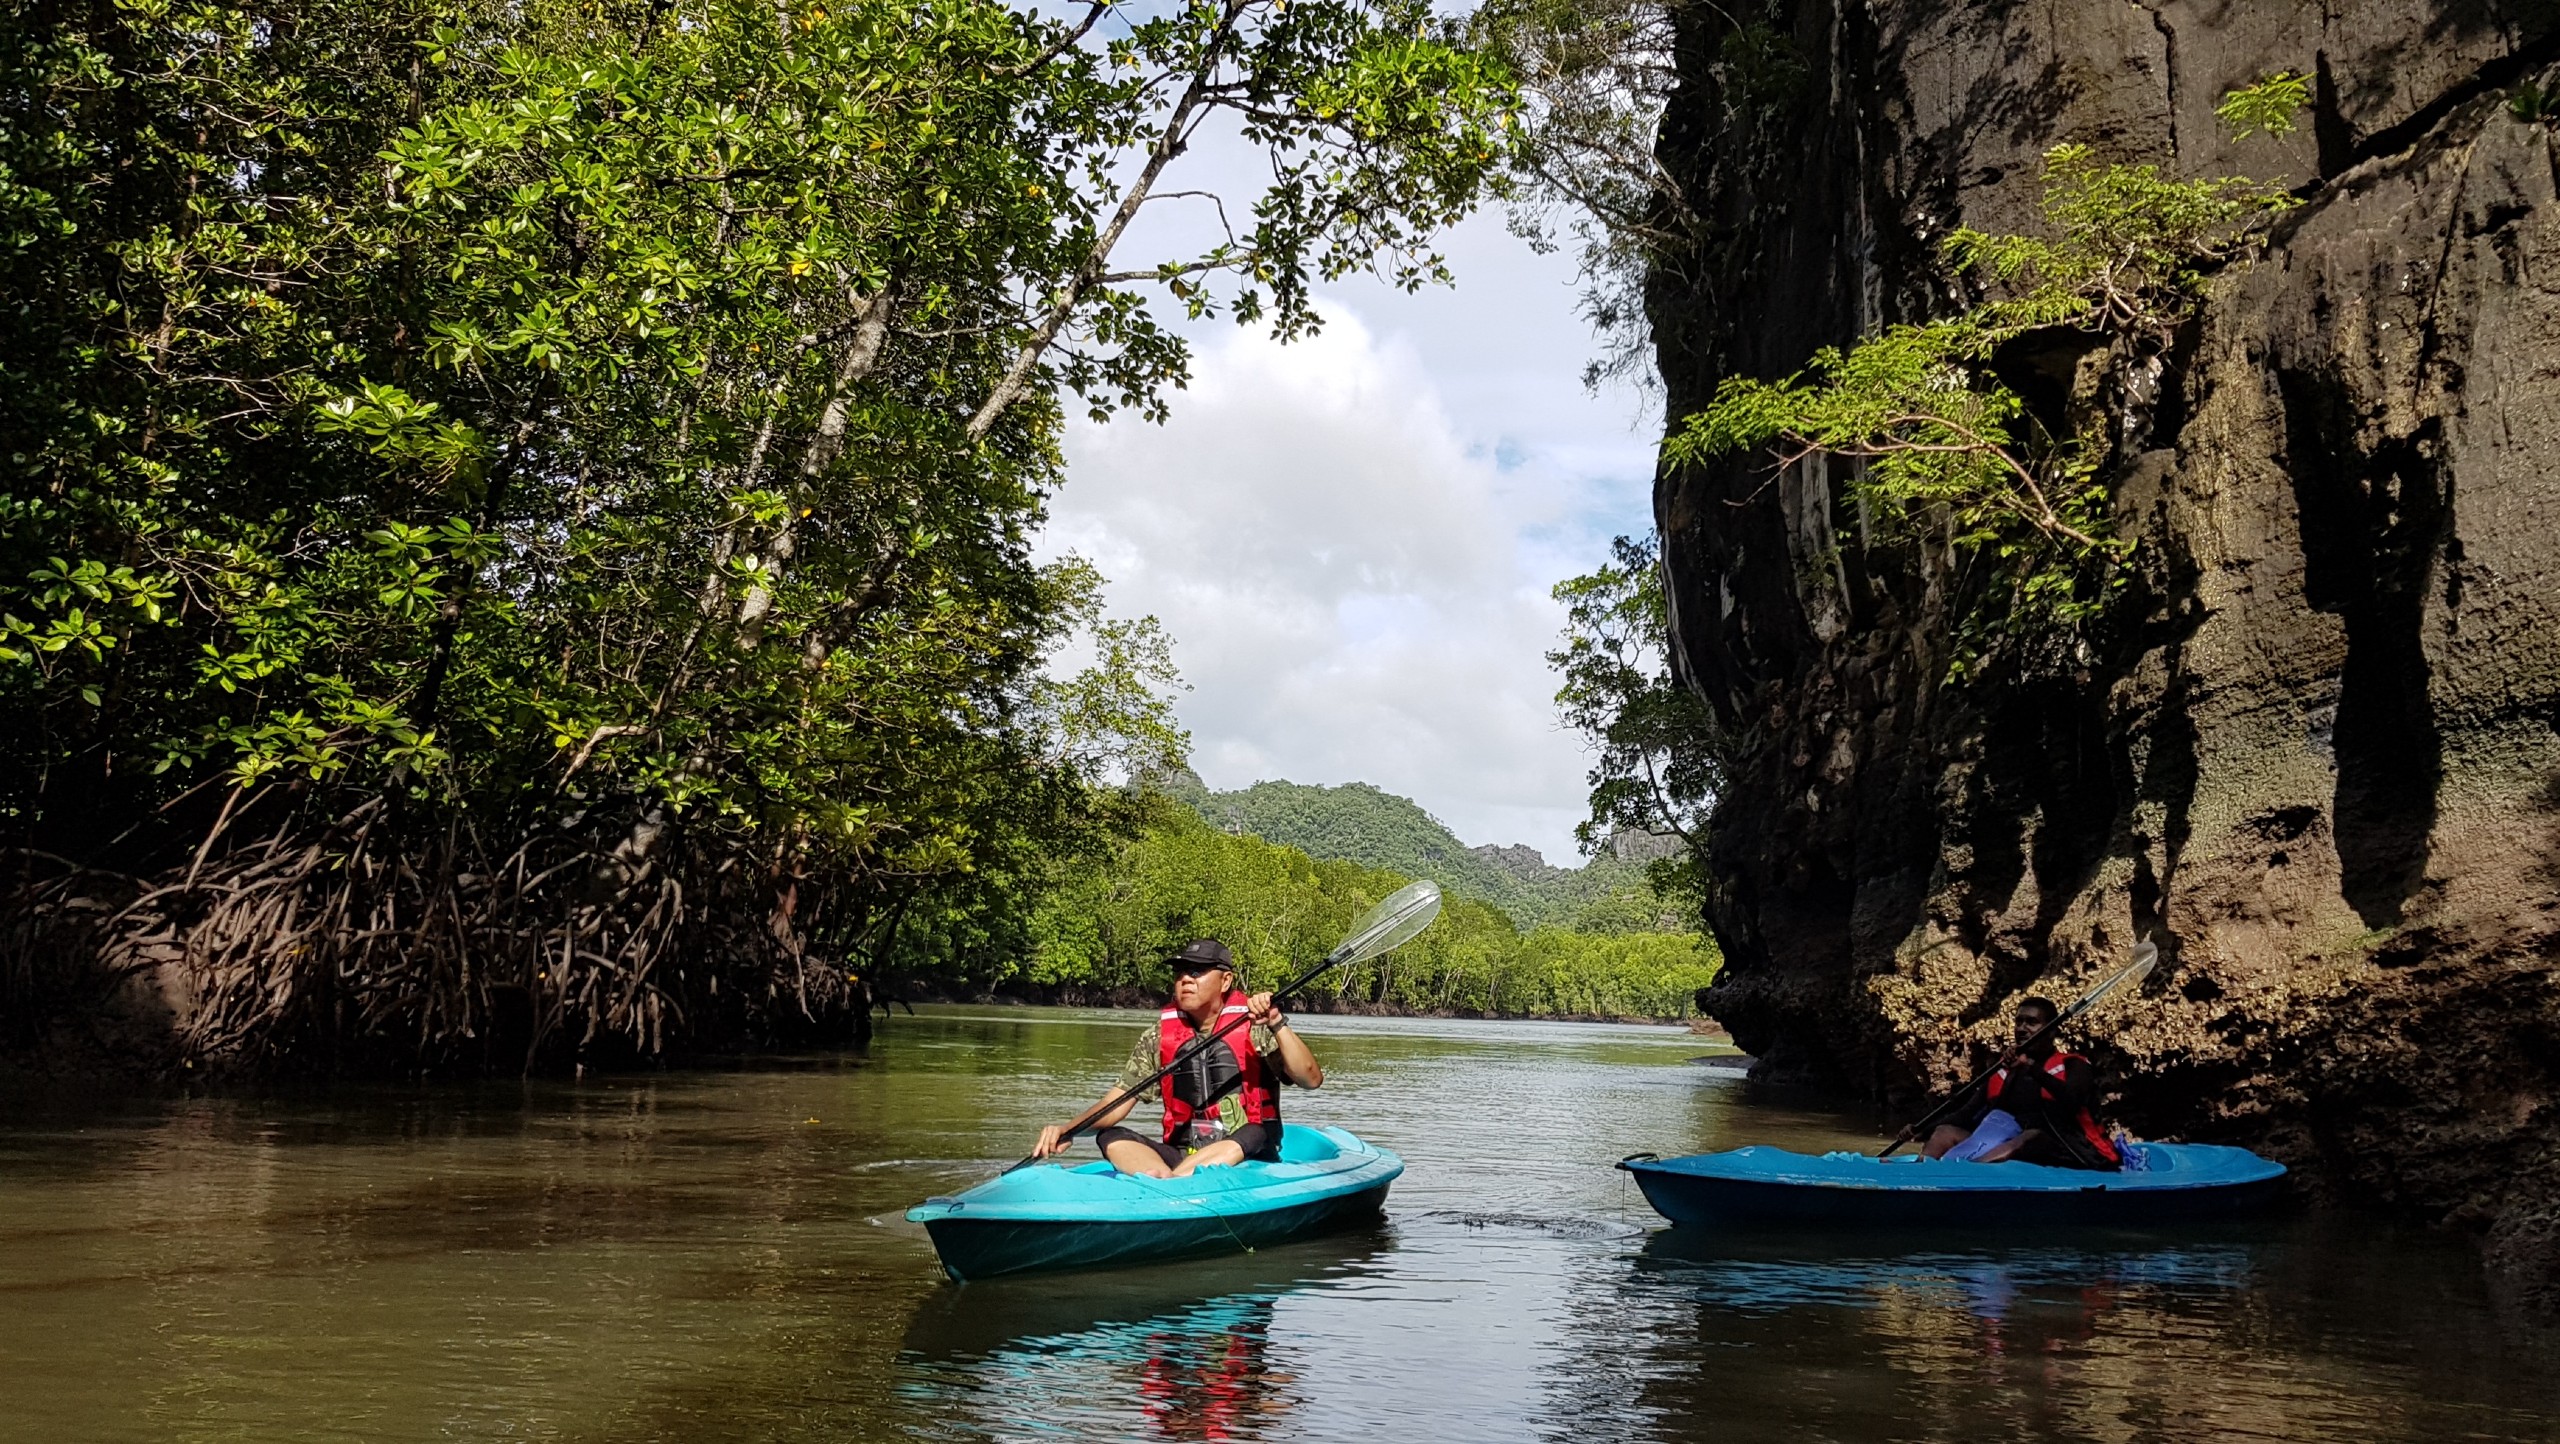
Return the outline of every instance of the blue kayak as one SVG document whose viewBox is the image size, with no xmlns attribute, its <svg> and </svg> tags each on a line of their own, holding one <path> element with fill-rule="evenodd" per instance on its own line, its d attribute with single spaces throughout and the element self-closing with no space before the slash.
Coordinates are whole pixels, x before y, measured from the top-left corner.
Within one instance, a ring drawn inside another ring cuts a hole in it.
<svg viewBox="0 0 2560 1444">
<path fill-rule="evenodd" d="M 1373 1220 L 1380 1214 L 1389 1184 L 1404 1171 L 1401 1158 L 1339 1129 L 1284 1126 L 1278 1162 L 1204 1168 L 1185 1178 L 1157 1179 L 1119 1173 L 1109 1163 L 1021 1168 L 953 1197 L 929 1199 L 905 1215 L 926 1227 L 949 1277 L 965 1281 L 1031 1271 L 1093 1268 L 1249 1250 Z"/>
<path fill-rule="evenodd" d="M 2273 1200 L 2286 1167 L 2244 1149 L 2215 1145 L 2138 1143 L 2146 1168 L 2104 1173 L 2013 1162 L 1982 1164 L 1840 1151 L 1813 1157 L 1773 1147 L 1753 1147 L 1667 1159 L 1636 1154 L 1617 1165 L 1633 1174 L 1653 1208 L 1676 1224 L 1706 1226 L 1745 1224 L 1849 1225 L 2129 1225 L 2237 1216 Z"/>
</svg>

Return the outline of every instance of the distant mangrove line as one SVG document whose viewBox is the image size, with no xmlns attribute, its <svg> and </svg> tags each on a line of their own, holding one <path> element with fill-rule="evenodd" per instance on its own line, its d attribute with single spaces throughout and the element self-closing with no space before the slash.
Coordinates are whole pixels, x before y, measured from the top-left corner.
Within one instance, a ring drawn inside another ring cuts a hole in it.
<svg viewBox="0 0 2560 1444">
<path fill-rule="evenodd" d="M 1165 803 L 1143 835 L 1066 872 L 1032 913 L 1027 946 L 1011 964 L 974 980 L 981 984 L 1153 991 L 1164 987 L 1162 959 L 1190 937 L 1215 936 L 1236 948 L 1248 987 L 1272 983 L 1320 958 L 1361 912 L 1411 879 L 1398 873 L 1309 857 L 1304 851 L 1213 828 L 1188 809 Z M 1438 923 L 1397 953 L 1333 976 L 1318 1004 L 1483 1014 L 1677 1018 L 1694 1012 L 1693 995 L 1712 980 L 1718 959 L 1712 943 L 1697 934 L 1651 930 L 1663 903 L 1642 885 L 1592 903 L 1574 929 L 1550 926 L 1523 933 L 1502 911 L 1482 901 L 1452 895 Z"/>
</svg>

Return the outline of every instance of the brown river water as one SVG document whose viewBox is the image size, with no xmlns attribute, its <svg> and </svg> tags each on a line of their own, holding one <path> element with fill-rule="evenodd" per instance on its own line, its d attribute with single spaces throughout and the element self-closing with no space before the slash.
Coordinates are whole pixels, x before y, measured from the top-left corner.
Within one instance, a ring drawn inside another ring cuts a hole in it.
<svg viewBox="0 0 2560 1444">
<path fill-rule="evenodd" d="M 949 1008 L 890 1022 L 872 1052 L 631 1078 L 0 1109 L 0 1442 L 170 1441 L 1555 1440 L 2063 1440 L 2560 1438 L 2560 1332 L 2494 1307 L 2464 1243 L 2359 1217 L 2302 1213 L 2204 1232 L 1701 1238 L 1664 1228 L 1612 1160 L 1768 1142 L 1814 1150 L 1871 1143 L 1872 1124 L 1758 1100 L 1684 1031 L 1587 1025 L 1304 1018 L 1331 1078 L 1321 1093 L 1287 1095 L 1294 1121 L 1345 1126 L 1407 1158 L 1381 1228 L 1255 1254 L 1100 1274 L 947 1285 L 904 1207 L 981 1179 L 1105 1086 L 1144 1018 L 1127 1012 Z"/>
</svg>

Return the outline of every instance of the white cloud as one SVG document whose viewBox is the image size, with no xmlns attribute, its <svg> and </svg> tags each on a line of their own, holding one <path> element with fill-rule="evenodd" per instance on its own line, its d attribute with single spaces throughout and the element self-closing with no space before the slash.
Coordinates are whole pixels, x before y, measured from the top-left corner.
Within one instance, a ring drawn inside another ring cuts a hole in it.
<svg viewBox="0 0 2560 1444">
<path fill-rule="evenodd" d="M 1204 336 L 1195 377 L 1161 429 L 1130 420 L 1069 428 L 1068 485 L 1057 500 L 1046 550 L 1077 550 L 1104 568 L 1113 612 L 1162 616 L 1191 687 L 1180 709 L 1197 745 L 1192 764 L 1219 790 L 1276 777 L 1321 784 L 1365 780 L 1420 801 L 1468 842 L 1530 842 L 1559 864 L 1573 861 L 1572 824 L 1582 819 L 1582 741 L 1557 726 L 1545 654 L 1563 620 L 1545 589 L 1600 558 L 1612 532 L 1644 522 L 1644 446 L 1615 411 L 1618 438 L 1538 433 L 1557 407 L 1522 409 L 1519 382 L 1483 365 L 1461 383 L 1483 399 L 1478 417 L 1455 417 L 1412 335 L 1381 335 L 1339 299 L 1326 305 L 1325 333 L 1288 347 L 1245 329 Z M 1572 355 L 1545 366 L 1570 411 L 1582 398 Z M 1618 474 L 1590 474 L 1590 452 L 1618 464 Z"/>
<path fill-rule="evenodd" d="M 1084 553 L 1109 576 L 1112 611 L 1163 619 L 1191 690 L 1179 709 L 1195 740 L 1194 764 L 1215 788 L 1268 779 L 1331 783 L 1364 780 L 1417 799 L 1469 842 L 1528 841 L 1559 863 L 1574 861 L 1570 830 L 1583 814 L 1585 752 L 1553 719 L 1554 679 L 1542 660 L 1563 620 L 1546 589 L 1601 559 L 1610 534 L 1646 524 L 1651 448 L 1630 396 L 1587 397 L 1577 378 L 1591 344 L 1570 309 L 1569 273 L 1478 221 L 1457 237 L 1463 289 L 1414 299 L 1373 286 L 1329 295 L 1323 333 L 1287 347 L 1242 329 L 1202 333 L 1192 386 L 1174 396 L 1170 423 L 1072 424 L 1068 472 L 1043 549 Z"/>
</svg>

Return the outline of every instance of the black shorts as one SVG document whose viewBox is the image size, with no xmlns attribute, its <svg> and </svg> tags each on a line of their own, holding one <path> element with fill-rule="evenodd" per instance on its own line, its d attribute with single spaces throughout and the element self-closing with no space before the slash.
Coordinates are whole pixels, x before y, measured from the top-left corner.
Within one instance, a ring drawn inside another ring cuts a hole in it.
<svg viewBox="0 0 2560 1444">
<path fill-rule="evenodd" d="M 2015 1160 L 2052 1167 L 2084 1169 L 2094 1171 L 2119 1171 L 2122 1165 L 2118 1162 L 2110 1161 L 2092 1145 L 2081 1139 L 2047 1128 L 2032 1129 L 2026 1142 L 2011 1155 Z"/>
<path fill-rule="evenodd" d="M 1240 1144 L 1248 1160 L 1278 1163 L 1281 1123 L 1267 1123 L 1249 1123 L 1228 1135 L 1228 1139 Z M 1126 1140 L 1152 1149 L 1167 1168 L 1179 1167 L 1188 1155 L 1184 1149 L 1138 1133 L 1125 1127 L 1114 1126 L 1099 1130 L 1094 1136 L 1098 1146 L 1107 1155 L 1111 1144 Z"/>
</svg>

